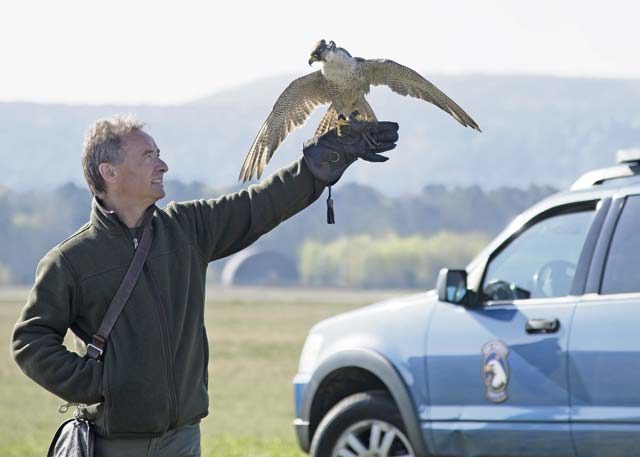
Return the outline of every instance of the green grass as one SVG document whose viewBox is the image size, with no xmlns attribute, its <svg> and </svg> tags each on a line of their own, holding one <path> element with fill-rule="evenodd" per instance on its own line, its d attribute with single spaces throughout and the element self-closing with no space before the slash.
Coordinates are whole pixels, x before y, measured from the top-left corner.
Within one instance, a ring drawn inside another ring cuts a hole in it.
<svg viewBox="0 0 640 457">
<path fill-rule="evenodd" d="M 304 455 L 298 448 L 292 427 L 293 411 L 291 380 L 296 372 L 299 353 L 308 330 L 316 322 L 326 317 L 393 294 L 389 292 L 349 293 L 338 292 L 266 290 L 227 291 L 209 290 L 205 314 L 210 343 L 210 416 L 202 421 L 202 456 L 257 457 L 300 457 Z M 22 374 L 11 359 L 6 345 L 0 356 L 0 457 L 24 457 L 45 455 L 50 439 L 58 424 L 68 416 L 57 413 L 57 408 L 63 401 L 42 389 Z M 27 292 L 23 290 L 0 291 L 0 340 L 8 344 L 12 327 L 25 300 Z"/>
</svg>

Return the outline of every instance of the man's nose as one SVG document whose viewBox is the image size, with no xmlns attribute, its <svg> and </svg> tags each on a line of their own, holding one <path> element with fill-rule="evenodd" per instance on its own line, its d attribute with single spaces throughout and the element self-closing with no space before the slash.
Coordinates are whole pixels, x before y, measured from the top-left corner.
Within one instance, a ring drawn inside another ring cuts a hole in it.
<svg viewBox="0 0 640 457">
<path fill-rule="evenodd" d="M 169 168 L 167 164 L 163 160 L 158 158 L 159 162 L 158 167 L 159 171 L 161 171 L 164 173 L 168 172 Z"/>
</svg>

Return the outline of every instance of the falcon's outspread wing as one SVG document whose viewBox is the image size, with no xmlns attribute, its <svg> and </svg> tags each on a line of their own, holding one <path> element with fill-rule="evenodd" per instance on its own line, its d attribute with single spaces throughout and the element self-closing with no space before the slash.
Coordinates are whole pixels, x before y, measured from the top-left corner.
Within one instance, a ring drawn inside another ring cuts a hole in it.
<svg viewBox="0 0 640 457">
<path fill-rule="evenodd" d="M 298 127 L 302 126 L 315 109 L 320 105 L 330 103 L 327 85 L 321 71 L 316 71 L 293 81 L 283 92 L 276 101 L 272 110 L 259 131 L 245 159 L 241 169 L 239 179 L 245 182 L 251 179 L 255 175 L 260 178 L 266 165 L 277 148 L 291 131 Z"/>
<path fill-rule="evenodd" d="M 387 85 L 390 89 L 399 94 L 412 96 L 432 103 L 448 113 L 464 126 L 481 131 L 476 122 L 458 105 L 434 85 L 413 70 L 391 60 L 383 59 L 371 59 L 359 61 L 367 82 L 372 85 Z"/>
</svg>

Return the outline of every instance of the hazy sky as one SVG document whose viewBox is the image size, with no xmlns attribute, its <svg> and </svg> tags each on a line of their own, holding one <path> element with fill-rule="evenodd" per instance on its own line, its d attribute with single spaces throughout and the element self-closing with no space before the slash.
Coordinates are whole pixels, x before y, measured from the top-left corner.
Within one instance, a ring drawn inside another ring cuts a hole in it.
<svg viewBox="0 0 640 457">
<path fill-rule="evenodd" d="M 43 1 L 21 0 L 4 3 L 0 11 L 0 101 L 50 101 L 72 103 L 180 103 L 248 81 L 284 73 L 303 75 L 311 70 L 306 63 L 313 44 L 321 38 L 333 40 L 357 56 L 369 58 L 387 57 L 412 67 L 428 77 L 429 73 L 529 73 L 557 75 L 640 78 L 638 47 L 640 43 L 640 1 L 551 0 L 523 1 L 492 0 L 458 1 L 348 0 L 334 1 L 268 0 L 260 2 L 232 1 L 203 1 L 71 0 Z"/>
</svg>

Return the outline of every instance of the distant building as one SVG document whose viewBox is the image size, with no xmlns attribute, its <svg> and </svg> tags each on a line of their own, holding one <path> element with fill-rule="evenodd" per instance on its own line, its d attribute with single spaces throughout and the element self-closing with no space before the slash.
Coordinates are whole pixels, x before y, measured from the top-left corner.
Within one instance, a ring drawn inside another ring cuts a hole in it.
<svg viewBox="0 0 640 457">
<path fill-rule="evenodd" d="M 287 286 L 296 284 L 299 279 L 296 263 L 289 258 L 277 252 L 248 248 L 230 257 L 224 266 L 221 275 L 221 282 L 223 286 L 242 285 L 260 285 Z"/>
</svg>

